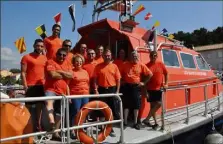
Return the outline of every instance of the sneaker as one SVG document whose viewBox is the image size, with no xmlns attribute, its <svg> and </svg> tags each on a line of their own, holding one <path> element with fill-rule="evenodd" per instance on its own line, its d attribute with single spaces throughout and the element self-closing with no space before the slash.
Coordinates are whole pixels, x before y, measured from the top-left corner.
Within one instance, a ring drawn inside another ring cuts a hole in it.
<svg viewBox="0 0 223 144">
<path fill-rule="evenodd" d="M 155 130 L 158 130 L 159 126 L 158 124 L 155 124 L 151 127 Z"/>
<path fill-rule="evenodd" d="M 75 134 L 70 134 L 70 138 L 73 140 L 76 140 L 77 138 Z"/>
<path fill-rule="evenodd" d="M 114 130 L 112 129 L 111 133 L 109 135 L 112 137 L 116 137 Z"/>
<path fill-rule="evenodd" d="M 148 120 L 145 119 L 141 122 L 144 124 L 149 127 L 153 127 L 152 126 Z"/>
<path fill-rule="evenodd" d="M 51 132 L 55 130 L 56 128 L 56 127 L 55 123 L 50 123 L 50 124 L 46 129 L 47 132 Z"/>
<path fill-rule="evenodd" d="M 133 128 L 137 129 L 135 130 L 140 130 L 140 125 L 137 123 L 133 125 Z"/>
</svg>

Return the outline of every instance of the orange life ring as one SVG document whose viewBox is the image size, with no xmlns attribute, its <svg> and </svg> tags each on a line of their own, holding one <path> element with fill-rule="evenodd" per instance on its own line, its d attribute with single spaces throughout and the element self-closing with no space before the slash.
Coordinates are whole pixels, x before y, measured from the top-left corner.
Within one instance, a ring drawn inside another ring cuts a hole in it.
<svg viewBox="0 0 223 144">
<path fill-rule="evenodd" d="M 78 113 L 75 120 L 75 125 L 80 126 L 78 125 L 82 125 L 85 121 L 88 114 L 93 110 L 99 110 L 103 112 L 106 121 L 111 121 L 113 120 L 113 116 L 112 111 L 109 106 L 105 103 L 101 101 L 92 101 L 84 105 Z M 79 129 L 75 131 L 76 133 L 76 135 L 80 142 L 81 142 L 85 144 L 93 144 L 94 142 L 93 138 L 92 138 L 86 134 L 83 130 L 84 129 Z M 110 133 L 112 129 L 112 124 L 109 124 L 105 126 L 102 132 L 98 134 L 98 139 L 96 140 L 100 143 L 103 142 Z"/>
</svg>

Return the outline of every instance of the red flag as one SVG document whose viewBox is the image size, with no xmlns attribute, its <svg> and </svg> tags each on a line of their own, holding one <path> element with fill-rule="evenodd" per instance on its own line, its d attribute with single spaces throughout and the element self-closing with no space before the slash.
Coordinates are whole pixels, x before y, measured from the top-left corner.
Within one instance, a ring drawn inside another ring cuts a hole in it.
<svg viewBox="0 0 223 144">
<path fill-rule="evenodd" d="M 54 16 L 54 19 L 56 23 L 60 25 L 61 19 L 61 13 L 58 13 L 58 14 Z"/>
<path fill-rule="evenodd" d="M 145 20 L 149 20 L 152 16 L 152 15 L 153 14 L 149 13 L 145 15 L 147 16 L 144 17 Z"/>
</svg>

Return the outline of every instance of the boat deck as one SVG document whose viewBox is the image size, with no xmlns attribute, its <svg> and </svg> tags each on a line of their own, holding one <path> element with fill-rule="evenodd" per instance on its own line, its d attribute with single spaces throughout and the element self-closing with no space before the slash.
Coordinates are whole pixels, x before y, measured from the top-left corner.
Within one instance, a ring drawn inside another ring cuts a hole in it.
<svg viewBox="0 0 223 144">
<path fill-rule="evenodd" d="M 186 132 L 212 121 L 211 116 L 211 111 L 213 111 L 212 113 L 215 119 L 221 116 L 223 117 L 223 93 L 221 93 L 220 96 L 220 111 L 217 110 L 218 100 L 216 99 L 210 100 L 208 103 L 208 113 L 206 118 L 204 115 L 205 107 L 205 103 L 199 104 L 197 104 L 189 107 L 189 123 L 187 124 L 185 123 L 186 117 L 186 108 L 180 110 L 176 110 L 171 112 L 167 112 L 165 115 L 165 129 L 164 131 L 157 129 L 159 130 L 154 130 L 150 127 L 146 127 L 145 125 L 142 125 L 140 130 L 133 129 L 130 123 L 130 126 L 125 128 L 124 131 L 124 142 L 127 143 L 155 143 L 163 141 L 168 139 L 179 134 Z M 108 136 L 104 143 L 119 143 L 120 137 L 120 129 L 117 123 L 115 126 L 114 124 L 114 129 L 116 136 L 117 137 L 112 137 Z M 60 143 L 62 142 L 50 141 L 46 143 Z M 71 143 L 80 143 L 77 141 L 71 141 Z M 161 125 L 160 117 L 159 119 L 158 117 L 159 125 Z"/>
</svg>

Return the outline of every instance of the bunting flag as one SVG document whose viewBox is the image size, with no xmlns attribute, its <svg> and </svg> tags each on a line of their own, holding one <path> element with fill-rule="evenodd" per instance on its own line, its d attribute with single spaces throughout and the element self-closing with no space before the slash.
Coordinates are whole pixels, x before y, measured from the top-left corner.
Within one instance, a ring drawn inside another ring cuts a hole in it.
<svg viewBox="0 0 223 144">
<path fill-rule="evenodd" d="M 16 39 L 15 45 L 18 50 L 20 53 L 21 54 L 26 51 L 26 46 L 25 42 L 24 37 L 19 38 L 17 41 Z"/>
<path fill-rule="evenodd" d="M 36 31 L 38 35 L 40 35 L 42 39 L 45 39 L 47 36 L 45 26 L 44 24 L 43 24 L 39 26 L 34 30 Z"/>
<path fill-rule="evenodd" d="M 164 34 L 168 32 L 165 28 L 161 31 L 160 35 L 161 34 Z"/>
<path fill-rule="evenodd" d="M 87 0 L 82 0 L 82 5 L 85 6 L 87 5 Z"/>
<path fill-rule="evenodd" d="M 68 7 L 69 13 L 73 22 L 72 32 L 76 31 L 75 30 L 75 22 L 76 24 L 75 19 L 75 6 L 76 5 L 72 4 Z"/>
<path fill-rule="evenodd" d="M 152 28 L 152 30 L 156 29 L 154 28 L 160 26 L 160 22 L 158 21 L 156 21 Z"/>
<path fill-rule="evenodd" d="M 133 16 L 134 16 L 143 11 L 144 9 L 145 11 L 145 7 L 141 4 L 133 14 Z"/>
<path fill-rule="evenodd" d="M 148 39 L 149 42 L 152 42 L 154 38 L 154 31 L 151 31 Z"/>
<path fill-rule="evenodd" d="M 174 37 L 174 35 L 173 34 L 169 34 L 168 38 L 173 39 Z"/>
<path fill-rule="evenodd" d="M 59 13 L 55 15 L 54 18 L 54 19 L 56 23 L 57 24 L 61 25 L 61 13 Z"/>
<path fill-rule="evenodd" d="M 151 13 L 147 13 L 145 17 L 144 18 L 145 20 L 149 20 L 152 16 L 152 14 Z"/>
</svg>

